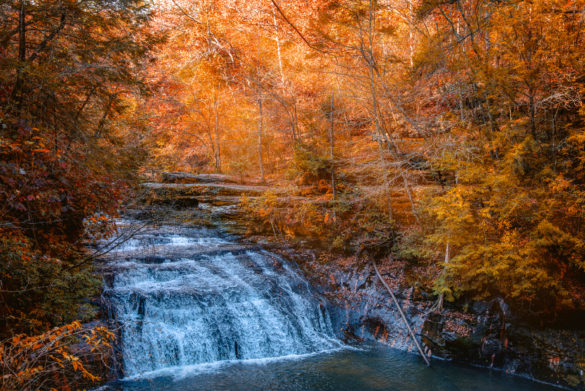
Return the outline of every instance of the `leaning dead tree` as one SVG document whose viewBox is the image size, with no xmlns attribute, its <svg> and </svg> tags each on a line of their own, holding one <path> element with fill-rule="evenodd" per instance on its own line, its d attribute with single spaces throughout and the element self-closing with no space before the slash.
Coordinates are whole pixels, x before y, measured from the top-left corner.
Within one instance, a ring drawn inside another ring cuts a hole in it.
<svg viewBox="0 0 585 391">
<path fill-rule="evenodd" d="M 375 261 L 371 261 L 377 276 L 387 290 L 391 296 L 393 301 L 401 316 L 403 321 L 407 328 L 411 337 L 415 344 L 421 356 L 425 362 L 427 366 L 430 366 L 430 362 L 428 358 L 425 354 L 412 329 L 395 295 L 379 272 Z"/>
<path fill-rule="evenodd" d="M 375 272 L 378 278 L 390 295 L 408 331 L 411 338 L 416 346 L 418 351 L 428 367 L 431 365 L 429 360 L 424 352 L 411 327 L 409 322 L 396 297 L 394 293 L 380 273 L 378 269 L 375 261 L 372 256 L 371 262 Z M 366 246 L 362 245 L 356 255 L 356 261 L 360 258 L 362 253 L 366 250 Z"/>
</svg>

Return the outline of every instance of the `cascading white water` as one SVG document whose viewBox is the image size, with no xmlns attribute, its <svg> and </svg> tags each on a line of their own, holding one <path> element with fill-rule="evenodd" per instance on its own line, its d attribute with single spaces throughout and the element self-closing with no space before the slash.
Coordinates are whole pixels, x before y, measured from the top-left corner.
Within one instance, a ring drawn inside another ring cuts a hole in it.
<svg viewBox="0 0 585 391">
<path fill-rule="evenodd" d="M 341 347 L 341 343 L 335 338 L 327 311 L 312 292 L 306 280 L 290 265 L 278 257 L 260 250 L 236 248 L 237 243 L 220 237 L 214 230 L 181 228 L 165 226 L 149 232 L 143 232 L 116 249 L 110 256 L 111 279 L 104 293 L 110 304 L 111 315 L 120 327 L 119 347 L 122 354 L 124 376 L 131 376 L 164 368 L 238 359 L 251 359 L 310 353 Z"/>
</svg>

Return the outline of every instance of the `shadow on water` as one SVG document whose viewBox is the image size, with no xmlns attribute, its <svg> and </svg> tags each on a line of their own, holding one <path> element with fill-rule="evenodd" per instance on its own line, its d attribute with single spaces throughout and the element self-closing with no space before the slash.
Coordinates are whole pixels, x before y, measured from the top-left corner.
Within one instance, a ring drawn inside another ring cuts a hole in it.
<svg viewBox="0 0 585 391">
<path fill-rule="evenodd" d="M 551 386 L 533 383 L 527 380 L 484 369 L 466 367 L 444 362 L 434 362 L 431 368 L 427 367 L 414 355 L 376 345 L 360 350 L 345 349 L 338 351 L 290 359 L 235 361 L 228 363 L 170 369 L 161 374 L 148 377 L 118 382 L 109 386 L 108 391 L 141 391 L 154 390 L 177 391 L 245 391 L 263 390 L 286 391 L 375 391 L 380 390 L 393 391 L 544 391 L 558 389 Z"/>
</svg>

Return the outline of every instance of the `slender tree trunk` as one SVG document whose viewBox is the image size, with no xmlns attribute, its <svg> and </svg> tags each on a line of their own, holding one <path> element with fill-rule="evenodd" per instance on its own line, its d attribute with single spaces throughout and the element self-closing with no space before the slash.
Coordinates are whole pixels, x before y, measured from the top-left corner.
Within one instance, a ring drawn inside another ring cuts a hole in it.
<svg viewBox="0 0 585 391">
<path fill-rule="evenodd" d="M 80 107 L 77 112 L 74 120 L 75 124 L 78 124 L 79 120 L 80 117 L 87 104 L 88 104 L 94 93 L 97 88 L 96 86 L 93 86 L 88 93 L 85 99 Z"/>
<path fill-rule="evenodd" d="M 378 278 L 389 293 L 395 305 L 398 310 L 407 329 L 421 356 L 425 362 L 427 366 L 431 366 L 429 359 L 425 354 L 412 329 L 407 318 L 402 309 L 396 297 L 380 273 L 374 260 L 372 263 L 373 267 Z"/>
<path fill-rule="evenodd" d="M 410 67 L 414 67 L 414 50 L 415 52 L 414 45 L 415 47 L 414 38 L 414 12 L 412 0 L 408 0 L 409 14 L 409 22 L 408 20 L 409 26 L 409 61 Z"/>
<path fill-rule="evenodd" d="M 106 123 L 106 121 L 111 111 L 113 105 L 114 97 L 115 96 L 110 96 L 108 102 L 108 103 L 100 120 L 97 127 L 93 137 L 95 139 L 101 137 L 102 131 Z"/>
<path fill-rule="evenodd" d="M 281 51 L 281 47 L 279 35 L 279 30 L 276 17 L 274 11 L 274 6 L 273 8 L 273 12 L 272 12 L 274 28 L 275 28 L 275 39 L 277 46 L 277 54 L 279 66 L 281 81 L 283 87 L 284 87 L 285 81 L 283 66 Z"/>
<path fill-rule="evenodd" d="M 261 178 L 261 182 L 264 183 L 265 181 L 265 177 L 263 164 L 262 149 L 262 140 L 263 120 L 263 116 L 262 95 L 258 99 L 259 111 L 258 132 L 257 137 L 258 135 L 258 145 L 257 143 L 258 151 L 258 159 L 260 171 Z"/>
<path fill-rule="evenodd" d="M 533 89 L 531 86 L 529 89 L 529 99 L 530 129 L 535 141 L 537 136 L 536 133 L 535 109 L 534 94 Z"/>
<path fill-rule="evenodd" d="M 556 126 L 557 116 L 559 111 L 559 107 L 557 107 L 552 117 L 552 143 L 551 150 L 553 157 L 553 166 L 555 173 L 557 168 L 556 143 L 556 132 L 557 124 Z"/>
<path fill-rule="evenodd" d="M 216 165 L 215 160 L 216 162 L 216 147 L 215 142 L 213 138 L 211 126 L 207 120 L 206 122 L 206 131 L 214 161 L 214 166 Z"/>
<path fill-rule="evenodd" d="M 332 93 L 331 97 L 330 108 L 330 148 L 331 170 L 331 179 L 332 193 L 332 197 L 335 202 L 336 199 L 336 190 L 335 175 L 335 171 L 333 162 L 334 156 L 334 96 Z"/>
<path fill-rule="evenodd" d="M 433 309 L 438 311 L 442 311 L 443 310 L 444 300 L 444 294 L 445 293 L 441 292 L 435 306 L 433 306 Z M 445 252 L 444 265 L 443 269 L 445 269 L 450 260 L 450 245 L 449 240 L 446 245 Z"/>
<path fill-rule="evenodd" d="M 25 27 L 26 20 L 25 5 L 25 0 L 21 0 L 19 15 L 19 25 L 18 29 L 19 33 L 19 61 L 24 62 L 26 59 L 26 25 Z"/>
<path fill-rule="evenodd" d="M 221 173 L 221 157 L 220 146 L 219 125 L 218 106 L 217 91 L 214 96 L 214 105 L 215 127 L 215 139 L 216 143 L 215 154 L 215 166 L 216 172 Z"/>
<path fill-rule="evenodd" d="M 297 117 L 297 108 L 296 99 L 294 99 L 293 106 L 293 115 L 292 124 L 293 138 L 295 142 L 298 141 L 296 140 L 301 141 L 301 137 L 297 126 L 298 122 Z"/>
<path fill-rule="evenodd" d="M 18 36 L 18 57 L 19 63 L 14 87 L 12 93 L 12 99 L 16 101 L 19 112 L 22 108 L 22 100 L 23 94 L 22 92 L 24 80 L 24 69 L 26 58 L 26 4 L 25 0 L 21 0 L 19 13 Z"/>
</svg>

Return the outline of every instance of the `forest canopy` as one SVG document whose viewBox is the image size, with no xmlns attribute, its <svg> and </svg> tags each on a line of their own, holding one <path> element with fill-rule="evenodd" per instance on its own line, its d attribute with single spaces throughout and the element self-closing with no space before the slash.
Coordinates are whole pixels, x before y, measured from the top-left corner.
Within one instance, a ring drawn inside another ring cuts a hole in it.
<svg viewBox="0 0 585 391">
<path fill-rule="evenodd" d="M 171 25 L 169 44 L 163 48 L 156 66 L 165 108 L 154 113 L 150 164 L 158 169 L 223 172 L 264 179 L 274 184 L 292 183 L 292 193 L 309 197 L 283 211 L 268 199 L 250 210 L 289 236 L 320 236 L 334 251 L 353 252 L 366 243 L 380 243 L 396 256 L 426 265 L 436 294 L 450 299 L 503 297 L 517 308 L 533 313 L 584 310 L 585 237 L 583 233 L 584 204 L 583 62 L 584 3 L 579 1 L 343 1 L 223 1 L 176 2 L 160 17 Z M 148 103 L 160 107 L 160 95 L 156 95 Z"/>
</svg>

